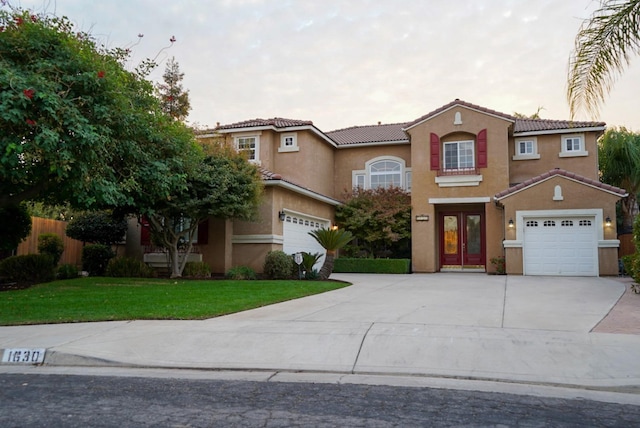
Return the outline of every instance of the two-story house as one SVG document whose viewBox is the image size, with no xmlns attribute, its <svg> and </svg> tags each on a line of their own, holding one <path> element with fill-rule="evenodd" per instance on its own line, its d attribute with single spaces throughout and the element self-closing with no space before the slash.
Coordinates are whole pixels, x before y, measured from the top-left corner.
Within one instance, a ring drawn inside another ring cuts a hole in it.
<svg viewBox="0 0 640 428">
<path fill-rule="evenodd" d="M 354 187 L 399 186 L 410 192 L 412 204 L 412 271 L 418 272 L 467 271 L 494 272 L 491 259 L 505 256 L 507 273 L 531 275 L 614 275 L 618 272 L 615 203 L 626 194 L 624 190 L 598 182 L 597 140 L 605 128 L 605 123 L 521 119 L 462 101 L 456 100 L 410 122 L 353 127 L 329 132 L 320 131 L 309 121 L 281 119 L 258 119 L 220 126 L 199 135 L 202 140 L 223 136 L 227 143 L 242 151 L 261 168 L 265 186 L 259 220 L 255 222 L 211 220 L 199 236 L 207 244 L 199 245 L 203 260 L 216 272 L 224 272 L 233 266 L 248 265 L 260 272 L 265 255 L 271 250 L 323 252 L 308 232 L 316 228 L 332 226 L 335 208 L 344 194 Z"/>
</svg>

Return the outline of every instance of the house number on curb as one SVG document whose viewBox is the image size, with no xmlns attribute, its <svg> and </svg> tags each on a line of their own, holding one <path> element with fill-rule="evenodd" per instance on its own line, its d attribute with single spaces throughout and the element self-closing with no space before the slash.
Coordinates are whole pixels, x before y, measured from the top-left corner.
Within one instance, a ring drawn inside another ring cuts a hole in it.
<svg viewBox="0 0 640 428">
<path fill-rule="evenodd" d="M 44 359 L 46 350 L 43 348 L 37 348 L 33 349 L 29 348 L 11 348 L 9 349 L 5 349 L 3 354 L 2 363 L 27 364 L 39 364 L 44 362 Z"/>
</svg>

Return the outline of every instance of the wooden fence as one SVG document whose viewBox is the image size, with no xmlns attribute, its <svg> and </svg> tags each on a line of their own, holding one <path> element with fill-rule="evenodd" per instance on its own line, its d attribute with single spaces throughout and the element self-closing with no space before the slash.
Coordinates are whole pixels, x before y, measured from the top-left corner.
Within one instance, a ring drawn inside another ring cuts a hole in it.
<svg viewBox="0 0 640 428">
<path fill-rule="evenodd" d="M 63 239 L 64 247 L 64 251 L 61 257 L 59 264 L 71 264 L 76 265 L 79 269 L 81 266 L 82 242 L 67 237 L 65 233 L 67 222 L 36 217 L 32 217 L 32 227 L 31 234 L 18 246 L 16 254 L 19 255 L 34 254 L 38 253 L 37 244 L 38 246 L 38 235 L 45 233 L 55 233 Z"/>
</svg>

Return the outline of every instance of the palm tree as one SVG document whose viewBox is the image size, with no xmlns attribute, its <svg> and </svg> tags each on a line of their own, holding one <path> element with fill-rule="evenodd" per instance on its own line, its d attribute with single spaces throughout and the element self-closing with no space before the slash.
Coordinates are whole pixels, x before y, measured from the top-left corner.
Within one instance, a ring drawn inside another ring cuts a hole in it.
<svg viewBox="0 0 640 428">
<path fill-rule="evenodd" d="M 604 0 L 600 9 L 596 10 L 592 16 L 582 24 L 575 41 L 575 49 L 570 61 L 569 68 L 567 95 L 572 118 L 577 113 L 578 109 L 582 107 L 593 116 L 597 115 L 600 103 L 604 101 L 604 96 L 609 93 L 617 77 L 630 62 L 630 54 L 640 54 L 640 0 Z"/>
<path fill-rule="evenodd" d="M 638 212 L 638 202 L 637 197 L 640 192 L 640 134 L 633 133 L 622 127 L 618 129 L 608 129 L 599 141 L 598 150 L 599 167 L 602 182 L 625 189 L 629 195 L 621 201 L 621 208 L 623 220 L 622 225 L 622 233 L 628 233 L 632 231 L 634 219 Z"/>
<path fill-rule="evenodd" d="M 352 233 L 343 229 L 334 228 L 328 229 L 322 228 L 309 232 L 326 251 L 326 256 L 319 273 L 319 277 L 322 281 L 328 279 L 332 272 L 334 267 L 334 260 L 337 250 L 343 247 L 353 239 Z"/>
</svg>

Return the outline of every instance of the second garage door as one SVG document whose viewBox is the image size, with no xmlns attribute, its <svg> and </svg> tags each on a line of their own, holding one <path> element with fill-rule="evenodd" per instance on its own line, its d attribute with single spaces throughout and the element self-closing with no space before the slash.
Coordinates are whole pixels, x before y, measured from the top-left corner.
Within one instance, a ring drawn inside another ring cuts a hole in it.
<svg viewBox="0 0 640 428">
<path fill-rule="evenodd" d="M 562 218 L 549 217 L 547 218 L 524 218 L 524 238 L 523 249 L 524 275 L 590 276 L 598 276 L 598 259 L 595 218 L 591 217 L 580 217 Z"/>
<path fill-rule="evenodd" d="M 323 255 L 315 266 L 316 270 L 320 268 L 324 260 L 325 250 L 308 232 L 321 228 L 328 228 L 330 224 L 328 221 L 315 218 L 308 216 L 297 214 L 291 214 L 287 213 L 284 223 L 283 232 L 283 251 L 288 254 L 293 254 L 298 252 L 319 253 Z"/>
</svg>

